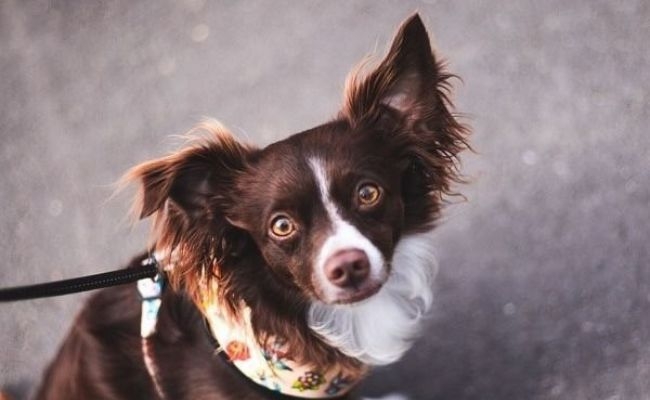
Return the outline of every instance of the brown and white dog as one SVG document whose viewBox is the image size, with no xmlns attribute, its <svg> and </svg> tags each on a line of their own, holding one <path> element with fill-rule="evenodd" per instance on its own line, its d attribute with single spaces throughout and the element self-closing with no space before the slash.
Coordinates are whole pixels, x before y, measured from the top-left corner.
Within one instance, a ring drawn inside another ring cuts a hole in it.
<svg viewBox="0 0 650 400">
<path fill-rule="evenodd" d="M 454 118 L 448 97 L 450 76 L 433 54 L 425 27 L 416 13 L 401 25 L 386 57 L 375 68 L 353 73 L 347 82 L 342 109 L 333 120 L 260 149 L 240 142 L 215 122 L 206 122 L 198 128 L 208 134 L 170 155 L 138 165 L 127 174 L 126 180 L 139 183 L 141 191 L 136 206 L 139 218 L 153 217 L 153 247 L 170 283 L 155 317 L 155 332 L 141 336 L 141 300 L 134 284 L 102 291 L 90 298 L 47 372 L 37 399 L 257 399 L 293 397 L 322 398 L 351 398 L 353 385 L 374 365 L 386 365 L 399 359 L 412 345 L 432 300 L 431 281 L 435 268 L 430 234 L 441 211 L 442 197 L 452 193 L 451 185 L 459 180 L 457 154 L 467 147 L 467 129 Z M 220 331 L 222 323 L 252 340 L 224 343 Z M 287 389 L 272 379 L 289 372 L 297 374 Z M 267 364 L 247 370 L 255 358 Z M 131 265 L 139 265 L 146 255 L 135 258 Z"/>
</svg>

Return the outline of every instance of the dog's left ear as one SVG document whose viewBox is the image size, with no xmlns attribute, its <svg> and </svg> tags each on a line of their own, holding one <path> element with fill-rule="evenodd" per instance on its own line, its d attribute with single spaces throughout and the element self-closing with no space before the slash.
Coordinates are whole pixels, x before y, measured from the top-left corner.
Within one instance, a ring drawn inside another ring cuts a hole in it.
<svg viewBox="0 0 650 400">
<path fill-rule="evenodd" d="M 432 52 L 427 32 L 418 14 L 415 14 L 402 23 L 386 56 L 377 68 L 365 77 L 359 78 L 358 74 L 351 75 L 346 88 L 344 108 L 341 112 L 353 123 L 376 117 L 388 109 L 393 112 L 408 125 L 412 125 L 427 118 L 437 106 L 437 84 L 441 78 L 439 68 Z"/>
</svg>

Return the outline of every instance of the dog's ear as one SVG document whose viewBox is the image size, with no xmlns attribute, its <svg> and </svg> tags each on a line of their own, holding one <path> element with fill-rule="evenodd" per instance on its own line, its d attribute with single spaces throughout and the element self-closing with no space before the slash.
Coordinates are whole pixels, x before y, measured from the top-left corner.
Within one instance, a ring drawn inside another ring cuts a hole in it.
<svg viewBox="0 0 650 400">
<path fill-rule="evenodd" d="M 436 106 L 438 85 L 441 79 L 440 68 L 432 52 L 427 32 L 418 14 L 415 14 L 402 23 L 386 56 L 376 68 L 365 76 L 355 71 L 350 77 L 346 86 L 343 114 L 354 124 L 377 116 L 390 110 L 406 123 L 412 125 L 427 117 Z"/>
<path fill-rule="evenodd" d="M 228 206 L 231 189 L 236 175 L 244 170 L 247 158 L 255 149 L 237 142 L 233 136 L 221 126 L 213 122 L 200 124 L 193 132 L 199 130 L 207 132 L 209 136 L 191 139 L 190 144 L 183 149 L 165 157 L 146 162 L 135 167 L 126 174 L 126 180 L 140 182 L 140 191 L 134 210 L 141 219 L 148 217 L 155 213 L 164 214 L 179 214 L 187 223 L 205 225 L 218 219 L 224 219 L 224 208 Z"/>
<path fill-rule="evenodd" d="M 174 268 L 170 275 L 172 283 L 184 284 L 186 289 L 192 294 L 198 293 L 199 277 L 214 269 L 218 264 L 231 262 L 229 257 L 233 256 L 247 243 L 246 234 L 228 222 L 228 213 L 236 199 L 233 198 L 233 188 L 239 175 L 245 171 L 248 158 L 257 150 L 236 141 L 232 135 L 216 122 L 208 122 L 201 125 L 194 130 L 208 134 L 191 140 L 186 147 L 168 156 L 143 163 L 130 170 L 123 179 L 123 183 L 138 182 L 140 189 L 133 211 L 140 218 L 153 217 L 153 244 L 157 250 L 170 257 L 174 254 Z"/>
<path fill-rule="evenodd" d="M 220 275 L 222 267 L 230 267 L 238 258 L 238 254 L 249 242 L 247 235 L 228 221 L 228 213 L 235 201 L 233 190 L 239 175 L 245 172 L 249 158 L 257 149 L 240 143 L 224 128 L 215 121 L 207 121 L 190 132 L 195 137 L 182 149 L 165 157 L 140 164 L 129 171 L 123 179 L 123 183 L 139 182 L 139 194 L 134 205 L 134 213 L 140 218 L 153 217 L 153 246 L 166 259 L 165 266 L 173 266 L 167 275 L 174 287 L 183 289 L 197 302 L 201 301 L 202 285 L 206 284 L 206 280 Z M 203 135 L 195 136 L 200 131 Z"/>
</svg>

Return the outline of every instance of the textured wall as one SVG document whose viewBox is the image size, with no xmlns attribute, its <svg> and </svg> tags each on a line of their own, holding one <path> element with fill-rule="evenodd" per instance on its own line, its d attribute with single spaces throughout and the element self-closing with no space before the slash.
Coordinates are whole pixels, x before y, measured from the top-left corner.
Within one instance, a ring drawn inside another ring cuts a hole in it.
<svg viewBox="0 0 650 400">
<path fill-rule="evenodd" d="M 120 265 L 146 244 L 146 226 L 131 229 L 124 216 L 128 207 L 125 197 L 109 201 L 111 185 L 129 166 L 173 148 L 168 136 L 181 133 L 205 115 L 218 117 L 242 137 L 264 144 L 324 121 L 337 111 L 346 72 L 368 51 L 384 49 L 398 23 L 416 9 L 421 12 L 439 50 L 465 82 L 456 88 L 457 107 L 473 126 L 476 155 L 466 155 L 463 166 L 473 183 L 461 189 L 470 201 L 450 207 L 436 239 L 441 267 L 435 313 L 419 346 L 400 364 L 376 371 L 364 389 L 370 395 L 399 389 L 417 399 L 648 399 L 650 391 L 650 200 L 649 71 L 650 7 L 645 1 L 508 1 L 206 2 L 202 0 L 146 2 L 5 1 L 0 1 L 0 285 L 28 283 L 106 270 Z M 35 385 L 85 297 L 81 295 L 0 306 L 0 386 L 25 394 Z"/>
</svg>

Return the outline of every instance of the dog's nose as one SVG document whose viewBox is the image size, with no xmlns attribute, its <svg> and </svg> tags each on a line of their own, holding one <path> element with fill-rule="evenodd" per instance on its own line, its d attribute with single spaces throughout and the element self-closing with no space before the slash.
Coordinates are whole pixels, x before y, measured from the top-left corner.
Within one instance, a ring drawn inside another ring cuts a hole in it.
<svg viewBox="0 0 650 400">
<path fill-rule="evenodd" d="M 356 249 L 342 250 L 329 258 L 324 267 L 327 279 L 333 284 L 339 287 L 344 288 L 357 287 L 366 280 L 369 275 L 370 269 L 370 264 L 367 256 L 364 251 Z"/>
</svg>

